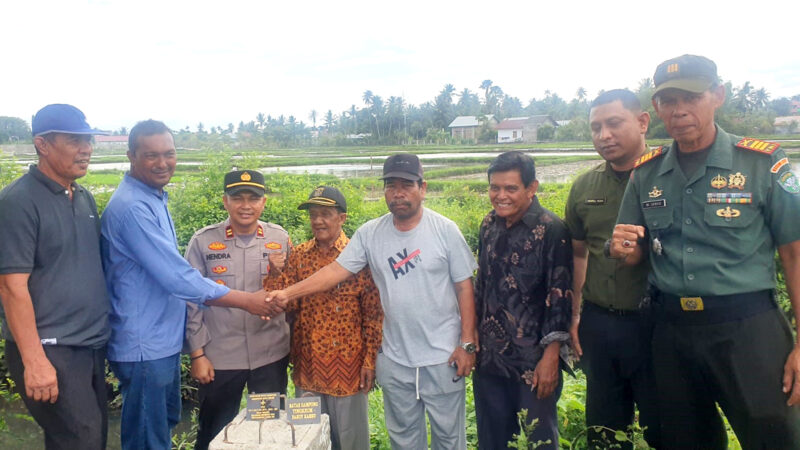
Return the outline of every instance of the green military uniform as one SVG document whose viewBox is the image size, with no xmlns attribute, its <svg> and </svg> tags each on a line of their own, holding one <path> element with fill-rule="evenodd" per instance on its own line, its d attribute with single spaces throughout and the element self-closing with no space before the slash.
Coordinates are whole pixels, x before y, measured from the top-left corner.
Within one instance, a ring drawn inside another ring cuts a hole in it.
<svg viewBox="0 0 800 450">
<path fill-rule="evenodd" d="M 653 356 L 667 447 L 725 448 L 726 437 L 714 403 L 719 402 L 744 448 L 800 448 L 799 410 L 785 406 L 787 396 L 781 392 L 783 365 L 794 344 L 788 323 L 776 307 L 770 291 L 775 288 L 775 247 L 800 240 L 800 188 L 783 151 L 774 143 L 736 137 L 717 127 L 717 134 L 704 163 L 687 180 L 677 160 L 677 144 L 652 151 L 640 159 L 625 193 L 617 223 L 646 226 L 652 270 L 648 280 L 659 292 L 654 296 L 657 322 L 653 340 Z"/>
<path fill-rule="evenodd" d="M 629 177 L 618 178 L 608 162 L 603 162 L 574 181 L 566 204 L 565 219 L 573 239 L 585 242 L 588 249 L 588 269 L 583 290 L 583 298 L 603 307 L 616 310 L 637 310 L 644 294 L 648 269 L 647 265 L 625 266 L 605 257 L 603 253 L 604 244 L 611 236 Z"/>
<path fill-rule="evenodd" d="M 615 430 L 626 430 L 634 421 L 634 404 L 638 405 L 640 425 L 645 428 L 645 437 L 649 445 L 659 448 L 660 434 L 655 387 L 650 356 L 650 342 L 652 334 L 652 323 L 638 310 L 645 294 L 648 269 L 647 262 L 633 266 L 627 266 L 604 256 L 604 245 L 611 235 L 629 178 L 626 173 L 621 178 L 606 161 L 574 180 L 566 203 L 565 221 L 574 240 L 584 241 L 588 250 L 587 271 L 582 293 L 583 301 L 579 331 L 579 337 L 583 351 L 580 365 L 587 377 L 586 418 L 587 426 L 600 426 Z M 590 428 L 587 437 L 591 448 L 603 447 L 614 440 Z"/>
</svg>

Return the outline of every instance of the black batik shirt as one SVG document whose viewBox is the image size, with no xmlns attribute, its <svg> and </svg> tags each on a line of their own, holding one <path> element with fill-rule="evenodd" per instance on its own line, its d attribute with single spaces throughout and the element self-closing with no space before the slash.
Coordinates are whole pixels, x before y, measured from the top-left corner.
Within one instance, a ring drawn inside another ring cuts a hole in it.
<svg viewBox="0 0 800 450">
<path fill-rule="evenodd" d="M 571 316 L 572 252 L 570 236 L 562 220 L 539 204 L 535 196 L 532 203 L 520 221 L 507 228 L 505 219 L 491 212 L 484 218 L 479 235 L 479 265 L 475 294 L 477 310 L 480 348 L 477 365 L 480 371 L 515 379 L 524 379 L 529 383 L 546 346 L 555 341 L 565 342 L 569 340 L 569 329 Z M 562 353 L 567 349 L 562 345 Z"/>
</svg>

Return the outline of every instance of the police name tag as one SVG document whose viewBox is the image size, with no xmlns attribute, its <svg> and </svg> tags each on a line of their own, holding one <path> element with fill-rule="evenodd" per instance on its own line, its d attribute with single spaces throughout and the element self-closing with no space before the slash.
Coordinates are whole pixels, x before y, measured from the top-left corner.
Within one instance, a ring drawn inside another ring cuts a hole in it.
<svg viewBox="0 0 800 450">
<path fill-rule="evenodd" d="M 320 423 L 321 415 L 321 398 L 317 396 L 310 396 L 287 400 L 287 411 L 288 421 L 294 425 L 311 424 L 316 424 Z"/>
<path fill-rule="evenodd" d="M 603 205 L 607 202 L 605 198 L 601 198 L 591 199 L 588 198 L 584 200 L 586 205 L 598 206 Z"/>
<path fill-rule="evenodd" d="M 651 200 L 642 202 L 642 209 L 663 208 L 667 206 L 666 199 L 660 199 L 658 200 Z"/>
<path fill-rule="evenodd" d="M 248 394 L 246 420 L 271 420 L 279 418 L 280 398 L 280 393 L 260 393 Z"/>
</svg>

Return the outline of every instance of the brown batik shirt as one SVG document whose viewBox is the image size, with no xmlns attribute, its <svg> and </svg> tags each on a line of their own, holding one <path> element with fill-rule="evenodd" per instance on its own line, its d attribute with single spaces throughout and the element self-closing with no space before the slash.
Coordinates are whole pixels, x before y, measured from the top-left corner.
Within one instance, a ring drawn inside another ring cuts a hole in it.
<svg viewBox="0 0 800 450">
<path fill-rule="evenodd" d="M 361 367 L 374 370 L 377 352 L 381 344 L 383 315 L 378 291 L 372 280 L 369 268 L 365 268 L 331 290 L 293 300 L 288 304 L 287 313 L 294 315 L 291 338 L 290 360 L 293 366 L 292 377 L 295 385 L 303 389 L 333 396 L 348 396 L 359 392 Z M 294 247 L 280 277 L 267 277 L 264 281 L 264 289 L 271 290 L 287 287 L 308 277 L 336 259 L 349 241 L 343 231 L 332 247 L 324 249 L 317 245 L 316 238 Z"/>
</svg>

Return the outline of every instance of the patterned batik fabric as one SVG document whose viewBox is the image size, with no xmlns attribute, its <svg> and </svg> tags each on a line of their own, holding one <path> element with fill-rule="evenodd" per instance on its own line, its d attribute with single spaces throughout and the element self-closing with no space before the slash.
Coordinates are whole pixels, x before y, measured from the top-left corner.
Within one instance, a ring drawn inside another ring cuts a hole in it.
<svg viewBox="0 0 800 450">
<path fill-rule="evenodd" d="M 479 233 L 479 266 L 476 284 L 476 297 L 480 350 L 477 364 L 482 371 L 514 379 L 523 379 L 530 384 L 536 366 L 548 344 L 555 341 L 565 342 L 569 340 L 569 328 L 571 315 L 572 251 L 569 234 L 563 222 L 556 215 L 540 206 L 536 197 L 521 220 L 508 227 L 504 218 L 497 216 L 493 210 L 483 220 Z"/>
<path fill-rule="evenodd" d="M 372 280 L 369 268 L 365 268 L 330 290 L 291 301 L 287 311 L 292 318 L 292 327 L 290 360 L 293 366 L 292 375 L 295 384 L 305 390 L 336 396 L 348 396 L 359 392 L 361 367 L 374 370 L 377 351 L 381 344 L 383 315 L 378 291 Z M 271 290 L 289 286 L 306 278 L 335 260 L 350 240 L 342 233 L 331 248 L 320 248 L 314 239 L 299 245 L 292 252 L 280 277 L 269 277 L 264 280 L 264 289 Z"/>
</svg>

